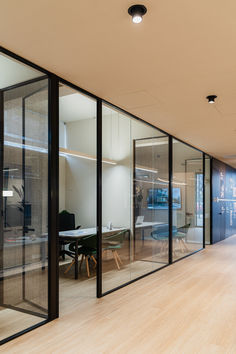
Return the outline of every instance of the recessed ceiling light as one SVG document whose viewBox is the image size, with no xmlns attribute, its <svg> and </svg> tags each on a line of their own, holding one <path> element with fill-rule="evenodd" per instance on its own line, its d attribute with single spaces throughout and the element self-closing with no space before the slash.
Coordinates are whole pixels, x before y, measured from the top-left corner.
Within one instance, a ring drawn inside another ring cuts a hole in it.
<svg viewBox="0 0 236 354">
<path fill-rule="evenodd" d="M 213 104 L 215 103 L 215 99 L 218 97 L 215 95 L 209 95 L 205 98 L 208 100 L 208 103 Z"/>
<path fill-rule="evenodd" d="M 146 15 L 147 9 L 144 5 L 131 5 L 133 6 L 129 7 L 128 12 L 132 17 L 132 21 L 137 24 L 141 22 L 142 22 L 142 18 L 145 13 Z"/>
</svg>

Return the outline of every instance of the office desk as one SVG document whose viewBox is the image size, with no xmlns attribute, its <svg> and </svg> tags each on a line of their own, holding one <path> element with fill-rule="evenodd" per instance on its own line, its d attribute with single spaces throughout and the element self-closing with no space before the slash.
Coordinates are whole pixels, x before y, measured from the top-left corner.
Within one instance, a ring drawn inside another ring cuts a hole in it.
<svg viewBox="0 0 236 354">
<path fill-rule="evenodd" d="M 79 240 L 87 236 L 91 236 L 98 233 L 96 228 L 86 228 L 84 229 L 72 230 L 59 232 L 59 239 L 63 240 L 64 241 L 68 241 L 75 242 L 75 279 L 78 279 L 78 250 Z M 115 233 L 119 231 L 126 230 L 125 228 L 112 228 L 112 230 L 111 230 L 106 227 L 102 227 L 102 234 L 106 234 L 107 235 Z"/>
<path fill-rule="evenodd" d="M 167 223 L 159 222 L 144 222 L 140 224 L 135 224 L 135 228 L 138 228 L 136 229 L 140 228 L 144 229 L 147 228 L 151 228 L 155 226 L 164 225 Z"/>
<path fill-rule="evenodd" d="M 133 231 L 140 230 L 141 232 L 142 242 L 142 246 L 144 246 L 145 230 L 155 227 L 166 225 L 168 223 L 158 222 L 144 222 L 140 224 L 135 224 L 135 230 Z M 136 242 L 134 242 L 134 257 L 135 255 L 136 249 Z M 136 232 L 134 232 L 134 241 L 136 240 Z"/>
<path fill-rule="evenodd" d="M 144 242 L 144 235 L 145 229 L 152 228 L 156 226 L 165 225 L 166 225 L 166 223 L 160 222 L 144 222 L 140 224 L 135 224 L 135 229 L 141 229 L 142 231 L 142 239 Z"/>
</svg>

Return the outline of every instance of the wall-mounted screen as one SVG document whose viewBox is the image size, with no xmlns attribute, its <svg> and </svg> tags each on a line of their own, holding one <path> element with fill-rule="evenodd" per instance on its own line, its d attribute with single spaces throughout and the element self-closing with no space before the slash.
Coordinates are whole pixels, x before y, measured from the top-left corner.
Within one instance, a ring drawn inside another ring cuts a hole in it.
<svg viewBox="0 0 236 354">
<path fill-rule="evenodd" d="M 168 188 L 158 188 L 154 189 L 149 189 L 148 192 L 147 205 L 148 203 L 148 209 L 168 209 Z M 172 189 L 172 198 L 173 202 L 172 203 L 173 209 L 181 209 L 181 189 L 177 187 L 176 187 Z"/>
</svg>

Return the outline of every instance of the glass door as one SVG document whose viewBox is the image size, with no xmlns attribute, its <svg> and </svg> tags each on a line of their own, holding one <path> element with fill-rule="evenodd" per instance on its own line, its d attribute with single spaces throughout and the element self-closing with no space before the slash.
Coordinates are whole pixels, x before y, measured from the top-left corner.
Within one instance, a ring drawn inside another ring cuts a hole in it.
<svg viewBox="0 0 236 354">
<path fill-rule="evenodd" d="M 168 223 L 169 207 L 168 203 L 169 199 L 168 162 L 168 137 L 158 137 L 156 138 L 147 138 L 134 140 L 134 203 L 133 219 L 134 239 L 134 256 L 136 260 L 145 262 L 149 267 L 149 271 L 156 269 L 168 264 L 169 256 L 169 221 Z"/>
<path fill-rule="evenodd" d="M 136 279 L 163 267 L 169 262 L 168 254 L 169 250 L 169 223 L 168 216 L 169 208 L 168 203 L 169 173 L 168 156 L 169 152 L 168 137 L 157 129 L 133 118 L 121 111 L 109 105 L 104 103 L 102 109 L 102 226 L 101 249 L 102 257 L 101 272 L 102 294 L 105 294 Z"/>
<path fill-rule="evenodd" d="M 190 254 L 199 250 L 203 247 L 203 153 L 175 139 L 173 139 L 173 166 L 172 183 L 173 193 L 172 216 L 172 221 L 173 225 L 172 232 L 172 245 L 173 249 L 172 256 L 174 261 L 182 258 Z"/>
<path fill-rule="evenodd" d="M 1 103 L 2 109 L 1 122 L 2 138 L 1 163 L 2 167 L 1 182 L 1 202 L 2 206 L 1 225 L 0 274 L 1 278 L 0 297 L 0 341 L 21 331 L 29 328 L 47 319 L 48 315 L 48 79 L 37 79 L 31 83 L 15 85 L 12 89 L 8 89 L 3 92 Z"/>
</svg>

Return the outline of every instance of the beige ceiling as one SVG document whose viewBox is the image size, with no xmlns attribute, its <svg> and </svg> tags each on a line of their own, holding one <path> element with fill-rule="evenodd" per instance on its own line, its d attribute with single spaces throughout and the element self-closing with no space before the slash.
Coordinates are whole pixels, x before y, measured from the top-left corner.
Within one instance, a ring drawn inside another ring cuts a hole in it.
<svg viewBox="0 0 236 354">
<path fill-rule="evenodd" d="M 193 145 L 231 164 L 236 166 L 236 147 L 236 0 L 207 0 L 145 0 L 140 2 L 147 6 L 148 11 L 140 25 L 133 24 L 127 10 L 134 1 L 120 0 L 37 0 L 10 0 L 0 2 L 0 41 L 1 45 L 107 100 L 114 103 Z M 218 97 L 215 105 L 208 105 L 204 96 L 215 93 Z"/>
</svg>

